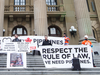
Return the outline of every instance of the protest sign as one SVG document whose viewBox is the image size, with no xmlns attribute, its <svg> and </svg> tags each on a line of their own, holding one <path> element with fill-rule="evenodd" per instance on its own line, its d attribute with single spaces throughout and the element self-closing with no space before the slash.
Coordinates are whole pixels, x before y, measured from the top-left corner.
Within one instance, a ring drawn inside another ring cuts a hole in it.
<svg viewBox="0 0 100 75">
<path fill-rule="evenodd" d="M 26 43 L 22 42 L 17 42 L 18 47 L 17 45 L 17 51 L 20 52 L 30 52 L 30 47 L 29 44 L 30 46 L 29 42 L 24 42 Z"/>
<path fill-rule="evenodd" d="M 5 52 L 16 52 L 18 47 L 17 46 L 16 44 L 18 43 L 10 42 L 9 43 L 7 42 L 5 43 L 3 43 L 2 46 L 2 50 L 0 51 Z"/>
<path fill-rule="evenodd" d="M 30 44 L 27 42 L 5 42 L 3 43 L 2 44 L 2 48 L 1 52 L 30 52 Z"/>
<path fill-rule="evenodd" d="M 91 47 L 90 46 L 78 45 L 70 45 L 66 46 L 42 46 L 40 47 L 41 51 L 40 49 L 41 53 L 41 55 L 44 62 L 46 68 L 72 68 L 72 59 L 75 57 L 79 58 L 81 66 L 81 68 L 92 68 L 93 67 L 92 56 L 91 51 Z"/>
<path fill-rule="evenodd" d="M 2 50 L 1 46 L 2 47 L 1 41 L 2 43 L 2 37 L 0 37 L 0 51 Z"/>
<path fill-rule="evenodd" d="M 25 49 L 27 49 L 26 47 L 27 47 L 27 43 L 29 43 L 29 49 L 32 52 L 32 50 L 40 50 L 37 48 L 42 45 L 44 39 L 44 36 L 20 36 L 20 37 L 18 37 L 21 40 L 21 43 L 18 43 L 19 45 L 18 45 L 21 50 L 18 49 L 18 51 L 20 52 L 20 51 L 22 52 L 23 50 L 25 52 L 27 51 Z M 63 37 L 48 37 L 49 40 L 51 40 L 52 46 L 56 46 L 56 45 L 59 45 L 60 46 L 60 45 L 64 45 L 64 38 Z M 14 37 L 0 37 L 0 47 L 4 47 L 4 46 L 1 46 L 2 45 L 6 43 L 12 43 L 12 41 L 14 39 Z M 2 48 L 0 48 L 1 50 Z M 6 52 L 5 50 L 4 52 Z M 25 43 L 26 43 L 26 44 Z M 17 45 L 17 44 L 16 45 Z M 26 45 L 26 46 L 25 45 Z M 4 49 L 4 48 L 3 48 Z M 17 49 L 17 48 L 16 49 Z M 2 50 L 3 51 L 3 50 Z M 1 52 L 1 51 L 0 51 Z"/>
<path fill-rule="evenodd" d="M 43 41 L 45 39 L 44 36 L 22 36 L 18 38 L 22 39 L 23 42 L 25 40 L 25 41 L 29 41 L 30 43 L 33 43 L 36 44 L 37 46 L 41 46 L 43 42 Z M 56 45 L 64 45 L 64 38 L 63 37 L 48 37 L 48 40 L 50 40 L 52 44 L 52 46 L 56 46 Z M 25 39 L 23 40 L 23 39 Z"/>
<path fill-rule="evenodd" d="M 11 52 L 7 53 L 7 68 L 26 68 L 26 53 L 20 52 L 15 53 Z"/>
</svg>

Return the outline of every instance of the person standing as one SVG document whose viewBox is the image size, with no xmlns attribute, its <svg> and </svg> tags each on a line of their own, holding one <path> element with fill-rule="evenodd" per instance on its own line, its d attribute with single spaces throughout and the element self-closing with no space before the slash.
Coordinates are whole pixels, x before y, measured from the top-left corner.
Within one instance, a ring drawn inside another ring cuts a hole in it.
<svg viewBox="0 0 100 75">
<path fill-rule="evenodd" d="M 83 42 L 82 40 L 82 45 L 89 45 L 91 47 L 92 43 L 90 43 L 92 42 L 88 40 L 88 35 L 86 35 L 84 36 L 85 40 Z M 94 63 L 93 55 L 93 51 L 92 48 L 91 48 L 92 58 L 93 62 L 93 66 L 96 67 Z"/>
<path fill-rule="evenodd" d="M 82 45 L 87 45 L 91 46 L 92 45 L 91 41 L 88 40 L 88 36 L 86 35 L 84 36 L 85 40 L 83 42 L 82 40 Z"/>
<path fill-rule="evenodd" d="M 52 45 L 50 40 L 48 40 L 48 36 L 46 35 L 45 34 L 45 39 L 43 41 L 42 46 L 47 45 Z"/>
<path fill-rule="evenodd" d="M 70 41 L 69 36 L 68 38 L 65 32 L 64 34 L 65 44 L 63 45 L 69 45 L 69 39 Z"/>
<path fill-rule="evenodd" d="M 16 33 L 15 36 L 15 40 L 14 38 L 12 42 L 22 42 L 20 41 L 22 40 L 18 39 L 18 35 Z"/>
</svg>

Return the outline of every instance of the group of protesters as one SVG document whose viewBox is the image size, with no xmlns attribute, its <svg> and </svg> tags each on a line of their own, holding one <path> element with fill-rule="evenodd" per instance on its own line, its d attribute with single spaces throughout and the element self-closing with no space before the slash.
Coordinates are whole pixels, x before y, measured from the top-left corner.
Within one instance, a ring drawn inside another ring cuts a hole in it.
<svg viewBox="0 0 100 75">
<path fill-rule="evenodd" d="M 84 42 L 83 40 L 81 44 L 83 45 L 87 45 L 92 46 L 91 40 L 90 42 L 88 39 L 88 35 L 85 35 L 84 38 Z M 53 46 L 52 45 L 52 44 L 50 40 L 48 40 L 48 36 L 46 34 L 44 37 L 45 39 L 43 41 L 42 46 L 49 45 Z M 64 33 L 64 37 L 63 35 L 65 41 L 64 44 L 66 46 L 70 45 L 69 44 L 70 39 L 69 38 L 66 34 L 67 33 Z M 19 38 L 18 40 L 18 36 L 19 35 L 15 34 L 15 39 L 13 39 L 13 42 L 21 42 L 21 40 Z M 42 55 L 39 53 L 41 52 L 37 50 L 33 50 L 33 55 L 37 55 L 35 53 L 37 52 L 38 55 Z M 93 52 L 91 47 L 92 58 L 93 56 Z M 95 68 L 94 59 L 93 61 L 93 65 Z M 37 36 L 36 33 L 35 36 Z"/>
<path fill-rule="evenodd" d="M 53 46 L 52 45 L 52 44 L 50 40 L 48 40 L 48 36 L 47 35 L 43 36 L 46 38 L 43 40 L 42 46 L 49 45 Z M 83 42 L 82 40 L 82 45 L 87 45 L 92 46 L 91 40 L 90 42 L 88 39 L 88 35 L 85 35 L 84 38 L 85 38 Z M 64 44 L 66 46 L 70 45 L 69 44 L 69 40 L 70 40 L 68 36 L 67 37 L 66 33 L 64 33 L 64 37 L 63 35 L 65 41 Z M 15 36 L 15 40 L 14 38 L 12 42 L 22 42 L 20 41 L 22 40 L 18 39 L 18 35 L 16 33 Z M 35 49 L 33 52 L 33 55 L 35 55 Z M 91 47 L 91 52 L 93 52 L 92 49 Z M 40 55 L 39 51 L 38 54 Z M 37 34 L 34 35 L 37 36 Z"/>
</svg>

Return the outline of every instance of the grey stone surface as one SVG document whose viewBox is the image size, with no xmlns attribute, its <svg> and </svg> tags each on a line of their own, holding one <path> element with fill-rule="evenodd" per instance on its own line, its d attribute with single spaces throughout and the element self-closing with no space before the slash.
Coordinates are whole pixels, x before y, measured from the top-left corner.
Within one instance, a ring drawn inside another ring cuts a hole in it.
<svg viewBox="0 0 100 75">
<path fill-rule="evenodd" d="M 27 62 L 28 60 L 27 66 L 28 64 L 27 68 L 21 69 L 7 69 L 6 66 L 6 62 L 7 56 L 5 55 L 1 55 L 0 60 L 1 60 L 0 63 L 0 75 L 100 75 L 100 68 L 98 67 L 86 69 L 82 69 L 81 71 L 74 71 L 71 69 L 49 69 L 45 68 L 44 63 L 43 65 L 43 61 L 39 61 L 42 60 L 41 56 L 37 56 L 27 55 L 27 60 L 28 58 Z M 100 56 L 94 56 L 94 58 L 96 66 L 100 66 L 99 64 L 100 62 Z M 36 61 L 31 61 L 34 60 Z"/>
</svg>

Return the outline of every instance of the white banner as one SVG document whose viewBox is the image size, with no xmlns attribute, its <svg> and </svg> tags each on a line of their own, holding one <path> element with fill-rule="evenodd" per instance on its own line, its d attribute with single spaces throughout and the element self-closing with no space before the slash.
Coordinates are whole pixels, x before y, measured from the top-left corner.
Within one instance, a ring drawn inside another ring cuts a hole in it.
<svg viewBox="0 0 100 75">
<path fill-rule="evenodd" d="M 1 52 L 30 52 L 30 44 L 27 42 L 7 42 L 5 43 L 6 42 L 2 43 L 2 48 Z"/>
<path fill-rule="evenodd" d="M 5 43 L 6 42 L 2 43 L 2 50 L 0 51 L 5 52 L 17 52 L 18 46 L 16 45 L 18 44 L 13 42 Z"/>
<path fill-rule="evenodd" d="M 35 44 L 39 46 L 41 46 L 43 42 L 44 38 L 45 40 L 44 36 L 22 36 L 18 38 L 21 39 L 23 41 L 30 41 L 30 42 Z M 48 40 L 51 40 L 52 46 L 63 45 L 64 45 L 64 38 L 62 37 L 48 37 Z"/>
<path fill-rule="evenodd" d="M 3 49 L 1 48 L 2 46 L 1 42 L 2 44 L 2 37 L 0 37 L 0 51 Z"/>
<path fill-rule="evenodd" d="M 69 45 L 67 46 L 42 46 L 40 47 L 41 51 L 41 55 L 44 62 L 46 68 L 72 68 L 72 59 L 75 57 L 79 58 L 80 62 L 81 68 L 93 68 L 92 56 L 91 51 L 91 47 L 90 46 L 78 45 Z"/>
<path fill-rule="evenodd" d="M 24 52 L 25 53 L 21 52 L 16 52 L 18 53 L 9 52 L 11 53 L 7 53 L 7 68 L 26 68 L 26 53 Z"/>
<path fill-rule="evenodd" d="M 45 39 L 44 36 L 21 36 L 17 38 L 21 40 L 21 43 L 18 43 L 19 45 L 17 47 L 20 48 L 21 50 L 18 49 L 19 52 L 22 52 L 23 51 L 25 52 L 25 49 L 26 49 L 27 45 L 25 43 L 29 43 L 30 44 L 30 48 L 29 48 L 31 52 L 32 50 L 40 50 L 37 48 L 42 45 L 43 41 Z M 13 39 L 16 39 L 14 37 L 0 37 L 0 52 L 3 52 L 3 51 L 6 52 L 7 50 L 5 48 L 7 47 L 4 46 L 8 43 L 11 43 L 14 44 L 14 42 L 12 43 Z M 51 40 L 52 46 L 56 46 L 59 45 L 60 46 L 60 45 L 64 45 L 64 38 L 63 37 L 48 37 L 48 40 Z M 3 50 L 4 48 L 5 50 Z M 24 43 L 24 44 L 23 44 Z M 4 44 L 4 45 L 3 45 Z M 17 44 L 16 44 L 17 45 Z M 12 45 L 13 46 L 13 45 Z M 17 49 L 17 48 L 16 49 Z M 9 51 L 9 50 L 8 50 Z"/>
</svg>

